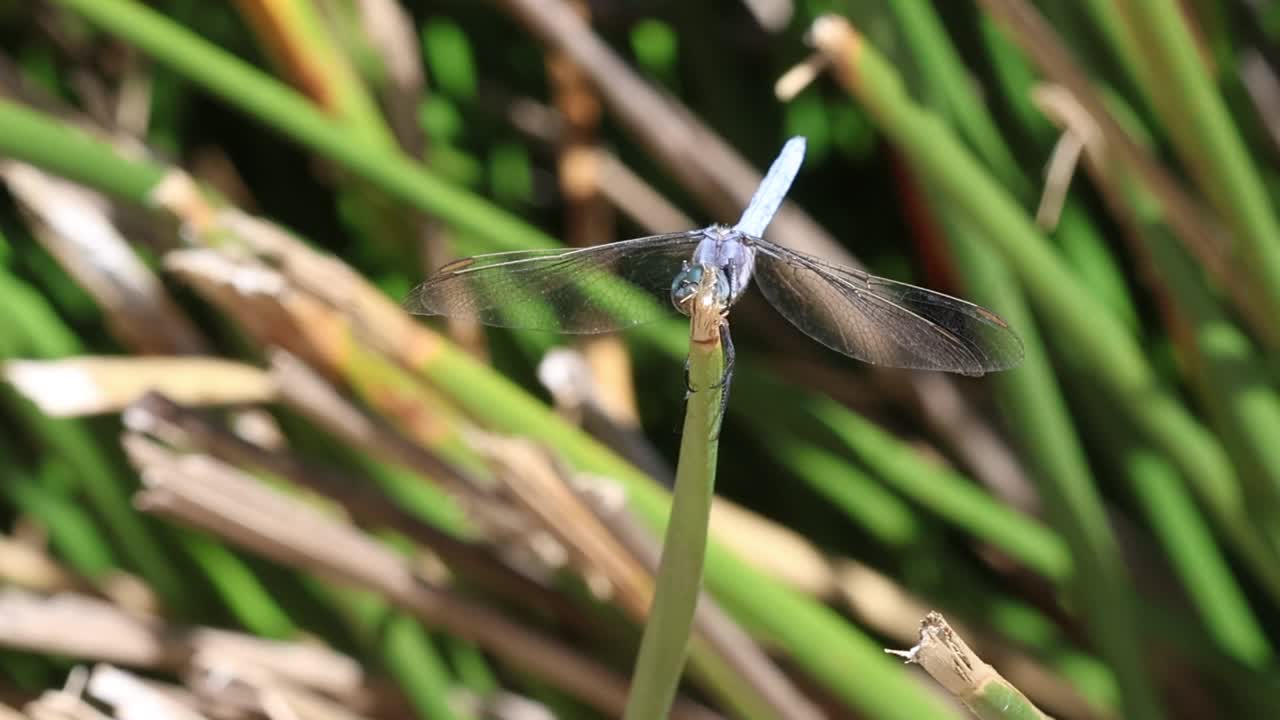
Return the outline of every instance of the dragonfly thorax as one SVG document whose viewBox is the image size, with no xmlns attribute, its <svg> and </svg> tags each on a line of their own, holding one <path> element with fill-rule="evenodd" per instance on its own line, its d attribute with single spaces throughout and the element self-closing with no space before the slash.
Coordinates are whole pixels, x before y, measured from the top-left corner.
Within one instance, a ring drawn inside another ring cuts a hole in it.
<svg viewBox="0 0 1280 720">
<path fill-rule="evenodd" d="M 684 314 L 688 314 L 688 304 L 709 272 L 715 273 L 713 292 L 713 301 L 719 309 L 726 310 L 736 302 L 748 286 L 754 267 L 755 251 L 745 242 L 742 233 L 729 227 L 714 225 L 702 230 L 703 238 L 695 249 L 691 260 L 676 277 L 672 285 L 671 296 L 673 304 Z"/>
<path fill-rule="evenodd" d="M 754 250 L 744 242 L 744 236 L 736 230 L 721 225 L 714 225 L 702 230 L 703 238 L 696 247 L 691 260 L 676 277 L 671 287 L 671 299 L 676 308 L 684 314 L 689 314 L 689 304 L 704 281 L 709 280 L 707 273 L 714 273 L 711 300 L 723 312 L 736 302 L 748 285 L 754 266 Z"/>
</svg>

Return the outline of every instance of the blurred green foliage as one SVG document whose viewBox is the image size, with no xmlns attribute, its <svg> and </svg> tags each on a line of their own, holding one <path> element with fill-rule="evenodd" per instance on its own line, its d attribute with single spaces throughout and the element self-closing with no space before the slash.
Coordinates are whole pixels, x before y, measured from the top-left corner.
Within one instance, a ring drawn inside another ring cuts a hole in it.
<svg viewBox="0 0 1280 720">
<path fill-rule="evenodd" d="M 962 445 L 972 436 L 925 413 L 906 387 L 812 344 L 749 298 L 733 314 L 741 363 L 721 444 L 717 491 L 803 536 L 830 559 L 853 558 L 1000 647 L 1031 658 L 1084 702 L 1045 706 L 1058 717 L 1253 717 L 1280 713 L 1273 648 L 1280 625 L 1280 424 L 1273 270 L 1279 174 L 1275 116 L 1242 78 L 1244 58 L 1257 56 L 1274 81 L 1280 54 L 1280 11 L 1272 2 L 1035 2 L 1118 120 L 1218 229 L 1226 272 L 1205 266 L 1150 178 L 1117 160 L 1108 185 L 1078 167 L 1055 225 L 1034 223 L 1047 163 L 1062 135 L 1030 97 L 1047 73 L 986 7 L 1009 3 L 807 0 L 778 34 L 764 32 L 740 1 L 621 3 L 591 2 L 593 29 L 646 79 L 672 95 L 759 168 L 791 134 L 809 138 L 809 157 L 791 197 L 873 272 L 963 295 L 999 310 L 1025 337 L 1028 366 L 994 378 L 956 380 L 957 397 L 1017 462 L 1012 475 L 993 474 Z M 569 232 L 554 145 L 513 128 L 509 109 L 519 100 L 553 104 L 544 47 L 497 3 L 405 1 L 427 87 L 410 109 L 427 156 L 412 159 L 387 146 L 385 121 L 380 72 L 349 78 L 353 110 L 322 117 L 233 4 L 157 0 L 148 7 L 209 41 L 179 47 L 149 24 L 110 24 L 77 2 L 0 3 L 0 50 L 21 76 L 59 105 L 103 116 L 83 78 L 113 91 L 142 75 L 149 93 L 144 139 L 156 160 L 114 160 L 94 143 L 71 144 L 53 117 L 0 111 L 0 155 L 15 155 L 141 206 L 165 162 L 192 167 L 213 152 L 233 171 L 220 187 L 240 190 L 249 208 L 350 264 L 399 299 L 428 269 L 413 224 L 422 212 L 440 220 L 450 255 L 545 245 Z M 456 717 L 448 691 L 512 688 L 577 717 L 591 712 L 456 637 L 433 632 L 378 600 L 270 567 L 210 538 L 139 515 L 128 501 L 138 482 L 120 454 L 115 419 L 51 420 L 7 386 L 0 394 L 1 505 L 8 528 L 39 525 L 54 556 L 89 579 L 122 567 L 143 577 L 173 616 L 279 638 L 318 635 L 389 674 L 422 717 Z M 767 641 L 840 717 L 951 717 L 874 648 L 903 642 L 856 603 L 787 591 L 722 548 L 712 548 L 708 584 L 745 628 Z M 458 357 L 436 376 L 379 359 L 373 376 L 346 380 L 368 402 L 380 382 L 410 386 L 424 377 L 486 427 L 542 440 L 584 469 L 625 475 L 643 515 L 657 525 L 666 499 L 612 455 L 549 419 L 534 368 L 553 337 L 487 330 L 490 364 L 519 384 L 509 386 Z M 0 197 L 0 355 L 7 359 L 126 353 L 93 300 L 31 236 L 13 197 Z M 683 326 L 674 323 L 629 334 L 642 433 L 671 461 L 679 438 Z M 280 421 L 298 452 L 350 469 L 431 524 L 465 536 L 467 519 L 443 494 L 283 413 Z M 847 75 L 823 76 L 784 104 L 773 97 L 773 81 L 810 52 L 804 34 L 824 12 L 848 17 L 868 44 L 849 55 Z M 718 219 L 605 108 L 597 142 L 700 222 Z M 258 363 L 260 355 L 213 310 L 173 282 L 175 293 L 224 355 Z M 65 662 L 5 650 L 0 663 L 4 683 L 27 689 L 56 682 Z M 595 638 L 583 648 L 625 674 L 632 653 Z M 1238 306 L 1235 284 L 1256 289 L 1262 318 Z M 620 216 L 611 240 L 644 232 Z M 601 615 L 600 603 L 568 589 L 565 596 Z M 132 0 L 103 0 L 102 8 L 143 8 Z"/>
</svg>

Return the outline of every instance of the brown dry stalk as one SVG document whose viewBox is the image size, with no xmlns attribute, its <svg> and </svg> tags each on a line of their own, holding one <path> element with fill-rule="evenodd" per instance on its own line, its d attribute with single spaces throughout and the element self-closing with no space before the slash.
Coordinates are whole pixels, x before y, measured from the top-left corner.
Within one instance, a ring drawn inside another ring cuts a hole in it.
<svg viewBox="0 0 1280 720">
<path fill-rule="evenodd" d="M 0 174 L 30 219 L 33 233 L 40 242 L 94 299 L 105 314 L 109 329 L 123 343 L 143 353 L 168 354 L 194 354 L 207 352 L 208 346 L 189 319 L 183 314 L 156 276 L 142 261 L 109 219 L 110 205 L 103 197 L 80 186 L 54 177 L 22 162 L 0 161 Z"/>
<path fill-rule="evenodd" d="M 294 453 L 258 446 L 239 437 L 192 410 L 180 406 L 160 394 L 150 394 L 127 411 L 124 420 L 130 428 L 165 440 L 168 444 L 202 451 L 229 464 L 270 473 L 332 500 L 363 527 L 393 529 L 429 549 L 456 574 L 488 590 L 531 609 L 546 612 L 567 623 L 579 625 L 580 614 L 562 597 L 501 560 L 491 548 L 476 542 L 457 538 L 434 527 L 401 508 L 367 482 L 309 462 Z M 458 499 L 483 521 L 484 513 L 497 500 L 488 494 L 478 498 L 474 492 Z M 457 479 L 448 484 L 453 488 L 474 487 L 473 481 Z M 453 467 L 433 457 L 433 466 L 460 475 Z"/>
<path fill-rule="evenodd" d="M 47 593 L 72 591 L 86 593 L 96 592 L 91 584 L 83 578 L 64 567 L 43 551 L 7 536 L 0 536 L 0 582 L 28 590 Z"/>
<path fill-rule="evenodd" d="M 275 396 L 274 384 L 261 369 L 237 362 L 197 356 L 171 357 L 83 356 L 61 360 L 45 361 L 11 361 L 3 365 L 4 377 L 49 416 L 66 417 L 119 412 L 150 390 L 161 391 L 186 405 L 239 405 L 271 402 Z"/>
<path fill-rule="evenodd" d="M 979 718 L 1036 717 L 1045 720 L 1052 720 L 1038 710 L 1022 693 L 973 652 L 961 637 L 954 632 L 940 613 L 930 611 L 920 623 L 919 643 L 909 651 L 888 651 L 906 658 L 908 663 L 919 664 L 939 683 L 974 712 Z M 1006 716 L 1003 711 L 1016 706 L 1018 710 Z M 992 711 L 993 704 L 1002 711 Z"/>
<path fill-rule="evenodd" d="M 195 657 L 218 658 L 220 662 L 249 664 L 291 682 L 339 697 L 356 698 L 364 692 L 363 671 L 353 659 L 318 645 L 272 641 L 228 631 L 168 624 L 154 617 L 134 615 L 100 599 L 71 593 L 43 596 L 12 588 L 0 590 L 0 645 L 32 651 L 157 670 L 180 671 L 189 669 Z"/>
<path fill-rule="evenodd" d="M 44 594 L 52 594 L 68 592 L 89 595 L 97 595 L 107 599 L 121 609 L 134 614 L 147 615 L 159 614 L 162 602 L 142 579 L 117 569 L 91 579 L 85 578 L 63 566 L 43 550 L 7 536 L 0 536 L 0 582 L 19 588 Z"/>
<path fill-rule="evenodd" d="M 570 554 L 572 563 L 589 582 L 593 576 L 607 580 L 607 586 L 595 588 L 602 594 L 613 594 L 619 605 L 633 618 L 642 619 L 646 614 L 652 595 L 652 579 L 641 564 L 627 552 L 571 487 L 564 468 L 545 449 L 529 441 L 476 433 L 470 439 L 495 469 L 506 495 L 541 528 L 553 535 Z"/>
<path fill-rule="evenodd" d="M 137 498 L 141 508 L 217 534 L 231 543 L 263 555 L 285 565 L 370 589 L 432 626 L 471 641 L 520 670 L 549 682 L 606 713 L 620 713 L 626 700 L 626 681 L 588 658 L 554 640 L 518 624 L 479 602 L 436 587 L 413 571 L 411 563 L 377 541 L 340 522 L 259 483 L 230 466 L 207 456 L 177 456 L 137 436 L 128 436 L 125 444 L 136 464 L 141 464 L 147 489 Z M 686 700 L 678 704 L 673 717 L 710 719 L 718 715 Z"/>
<path fill-rule="evenodd" d="M 346 76 L 346 82 L 351 82 L 354 72 L 343 58 L 315 52 L 301 45 L 305 34 L 294 29 L 299 25 L 295 6 L 301 4 L 293 0 L 235 0 L 235 4 L 242 16 L 247 20 L 270 57 L 308 98 L 329 113 L 337 113 L 340 108 L 340 86 L 343 81 L 333 78 L 339 74 Z"/>
<path fill-rule="evenodd" d="M 112 707 L 117 717 L 125 718 L 146 715 L 165 718 L 169 720 L 205 720 L 206 716 L 199 711 L 200 700 L 182 688 L 145 679 L 123 670 L 107 665 L 97 665 L 92 670 L 85 688 L 86 694 Z"/>
</svg>

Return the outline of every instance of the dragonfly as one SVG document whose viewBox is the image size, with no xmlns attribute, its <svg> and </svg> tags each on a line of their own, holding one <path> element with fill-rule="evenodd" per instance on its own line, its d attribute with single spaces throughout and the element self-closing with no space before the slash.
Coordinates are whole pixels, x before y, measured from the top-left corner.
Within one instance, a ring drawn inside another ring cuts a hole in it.
<svg viewBox="0 0 1280 720">
<path fill-rule="evenodd" d="M 735 226 L 714 224 L 704 228 L 643 237 L 583 248 L 522 250 L 466 257 L 443 266 L 414 289 L 404 303 L 409 312 L 474 320 L 491 326 L 588 334 L 616 331 L 669 316 L 672 309 L 688 316 L 694 297 L 705 282 L 721 315 L 720 331 L 725 350 L 725 384 L 732 371 L 734 354 L 727 323 L 728 312 L 754 281 L 770 304 L 799 331 L 836 352 L 874 365 L 950 372 L 971 376 L 1012 368 L 1022 362 L 1022 342 L 1001 316 L 978 305 L 934 291 L 837 265 L 764 239 L 765 229 L 778 211 L 804 159 L 805 138 L 793 137 L 784 145 Z"/>
</svg>

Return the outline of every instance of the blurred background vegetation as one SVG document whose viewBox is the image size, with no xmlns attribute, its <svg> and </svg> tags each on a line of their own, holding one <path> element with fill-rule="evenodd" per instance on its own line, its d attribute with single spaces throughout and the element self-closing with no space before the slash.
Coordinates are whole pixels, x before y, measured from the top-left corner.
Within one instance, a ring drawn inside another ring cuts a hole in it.
<svg viewBox="0 0 1280 720">
<path fill-rule="evenodd" d="M 1 388 L 0 701 L 28 717 L 258 717 L 591 717 L 619 715 L 648 597 L 680 429 L 687 327 L 676 319 L 609 338 L 575 339 L 406 317 L 395 305 L 433 268 L 460 255 L 563 244 L 585 245 L 733 220 L 787 136 L 807 137 L 808 160 L 769 237 L 785 245 L 983 303 L 1011 321 L 1027 348 L 1022 368 L 978 379 L 870 368 L 814 345 L 751 295 L 732 314 L 740 365 L 723 430 L 704 604 L 675 717 L 1036 718 L 1029 706 L 982 705 L 990 684 L 1010 683 L 1055 718 L 1275 717 L 1280 711 L 1274 644 L 1280 639 L 1280 6 L 1263 0 L 976 0 L 716 0 L 712 2 L 585 0 L 235 0 L 0 0 L 0 351 L 7 381 Z M 880 649 L 954 645 L 952 629 L 989 665 L 936 682 Z M 929 610 L 944 612 L 951 630 L 917 634 Z"/>
</svg>

